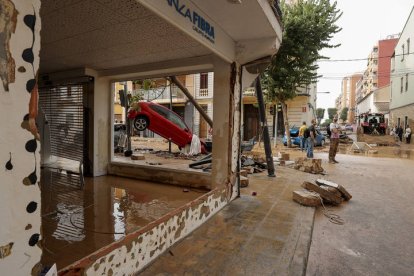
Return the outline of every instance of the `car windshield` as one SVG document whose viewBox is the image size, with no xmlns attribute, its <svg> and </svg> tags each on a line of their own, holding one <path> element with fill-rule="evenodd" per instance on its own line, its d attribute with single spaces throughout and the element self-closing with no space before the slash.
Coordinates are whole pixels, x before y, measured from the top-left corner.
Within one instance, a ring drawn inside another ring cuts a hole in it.
<svg viewBox="0 0 414 276">
<path fill-rule="evenodd" d="M 171 111 L 166 108 L 156 105 L 150 105 L 151 109 L 152 109 L 163 117 L 170 121 L 180 128 L 184 130 L 188 128 L 187 127 L 180 117 Z"/>
</svg>

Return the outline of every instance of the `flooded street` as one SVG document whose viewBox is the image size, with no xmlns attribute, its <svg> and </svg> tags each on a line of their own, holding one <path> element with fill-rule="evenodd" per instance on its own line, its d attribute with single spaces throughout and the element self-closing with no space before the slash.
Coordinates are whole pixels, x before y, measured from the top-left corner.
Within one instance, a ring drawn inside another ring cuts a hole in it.
<svg viewBox="0 0 414 276">
<path fill-rule="evenodd" d="M 412 261 L 414 250 L 412 239 L 412 231 L 414 227 L 414 210 L 412 206 L 412 199 L 414 195 L 414 174 L 413 147 L 405 144 L 395 147 L 378 147 L 378 154 L 338 154 L 337 159 L 340 164 L 323 164 L 328 174 L 325 178 L 344 186 L 352 194 L 353 198 L 339 207 L 329 207 L 333 212 L 346 221 L 344 225 L 331 224 L 323 214 L 322 208 L 317 208 L 307 270 L 307 275 L 412 275 L 414 268 Z M 319 153 L 316 157 L 326 160 L 328 156 L 324 153 Z"/>
<path fill-rule="evenodd" d="M 204 191 L 192 189 L 183 193 L 183 188 L 112 176 L 105 176 L 85 179 L 85 188 L 81 191 L 78 186 L 79 178 L 75 175 L 66 175 L 44 169 L 42 173 L 42 204 L 43 252 L 42 261 L 43 265 L 51 265 L 56 262 L 58 267 L 62 268 L 113 242 L 122 238 L 126 235 L 143 227 L 153 221 L 182 206 L 203 194 Z"/>
</svg>

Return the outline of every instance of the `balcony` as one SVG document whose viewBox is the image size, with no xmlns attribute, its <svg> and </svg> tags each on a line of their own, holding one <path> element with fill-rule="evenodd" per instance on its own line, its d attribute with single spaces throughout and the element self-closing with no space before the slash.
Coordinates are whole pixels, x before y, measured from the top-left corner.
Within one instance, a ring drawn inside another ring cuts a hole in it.
<svg viewBox="0 0 414 276">
<path fill-rule="evenodd" d="M 208 88 L 204 88 L 206 89 L 200 89 L 199 92 L 199 97 L 208 97 L 209 95 L 209 93 Z"/>
</svg>

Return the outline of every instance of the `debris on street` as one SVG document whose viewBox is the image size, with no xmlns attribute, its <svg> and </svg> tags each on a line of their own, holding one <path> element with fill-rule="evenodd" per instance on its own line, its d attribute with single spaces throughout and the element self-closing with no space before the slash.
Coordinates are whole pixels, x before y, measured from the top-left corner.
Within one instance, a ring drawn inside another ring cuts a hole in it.
<svg viewBox="0 0 414 276">
<path fill-rule="evenodd" d="M 310 159 L 301 157 L 296 160 L 294 167 L 297 170 L 301 170 L 299 171 L 315 174 L 322 174 L 324 173 L 324 169 L 322 167 L 322 160 L 320 159 Z"/>
<path fill-rule="evenodd" d="M 345 201 L 349 201 L 353 196 L 342 186 L 334 182 L 323 179 L 318 179 L 313 183 L 307 181 L 303 182 L 302 187 L 306 190 L 298 190 L 293 192 L 292 199 L 296 202 L 303 205 L 313 207 L 321 205 L 322 203 L 326 203 L 334 205 L 338 205 Z M 318 198 L 319 203 L 316 202 L 315 198 Z"/>
<path fill-rule="evenodd" d="M 142 154 L 137 154 L 135 153 L 131 155 L 131 160 L 145 160 L 145 156 Z"/>
<path fill-rule="evenodd" d="M 301 190 L 293 191 L 293 200 L 298 203 L 305 206 L 316 207 L 321 205 L 321 201 L 319 195 L 313 192 L 304 189 Z"/>
</svg>

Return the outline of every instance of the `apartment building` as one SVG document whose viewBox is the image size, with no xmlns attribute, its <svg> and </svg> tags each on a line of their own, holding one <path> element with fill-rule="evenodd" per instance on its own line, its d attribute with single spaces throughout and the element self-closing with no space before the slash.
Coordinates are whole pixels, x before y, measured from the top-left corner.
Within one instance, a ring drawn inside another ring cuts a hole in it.
<svg viewBox="0 0 414 276">
<path fill-rule="evenodd" d="M 398 35 L 389 35 L 386 39 L 378 41 L 378 44 L 374 46 L 368 57 L 367 66 L 362 76 L 356 84 L 356 115 L 368 112 L 374 112 L 389 113 L 389 102 L 390 88 L 390 79 L 391 57 L 398 40 Z"/>
<path fill-rule="evenodd" d="M 414 124 L 414 75 L 413 71 L 414 65 L 414 60 L 413 47 L 411 43 L 414 39 L 414 21 L 413 8 L 408 19 L 407 20 L 397 44 L 395 50 L 392 60 L 391 73 L 391 86 L 390 113 L 390 125 L 402 125 L 404 129 L 408 123 L 413 128 Z"/>
</svg>

